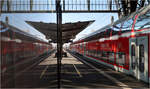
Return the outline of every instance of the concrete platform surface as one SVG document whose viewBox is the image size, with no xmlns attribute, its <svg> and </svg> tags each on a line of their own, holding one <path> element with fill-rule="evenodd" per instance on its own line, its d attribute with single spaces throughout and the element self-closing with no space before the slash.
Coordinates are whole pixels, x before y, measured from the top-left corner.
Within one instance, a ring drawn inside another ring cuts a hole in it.
<svg viewBox="0 0 150 89">
<path fill-rule="evenodd" d="M 116 82 L 115 82 L 110 78 L 101 73 L 98 72 L 97 69 L 93 68 L 88 65 L 86 65 L 78 60 L 68 53 L 67 52 L 68 57 L 63 57 L 62 61 L 61 72 L 61 87 L 64 88 L 86 88 L 84 89 L 91 88 L 115 88 L 113 89 L 120 88 L 148 88 L 148 85 L 142 82 L 138 81 L 132 77 L 126 75 L 122 73 L 114 71 L 102 65 L 97 68 L 100 69 L 108 75 L 116 79 L 120 83 Z M 20 76 L 16 77 L 15 84 L 15 88 L 38 88 L 57 88 L 57 58 L 53 57 L 56 55 L 54 54 L 53 54 L 47 58 L 43 61 L 34 67 L 22 73 Z M 119 84 L 123 84 L 124 85 L 119 85 Z M 91 64 L 94 65 L 96 64 Z M 127 86 L 122 86 L 125 85 Z"/>
</svg>

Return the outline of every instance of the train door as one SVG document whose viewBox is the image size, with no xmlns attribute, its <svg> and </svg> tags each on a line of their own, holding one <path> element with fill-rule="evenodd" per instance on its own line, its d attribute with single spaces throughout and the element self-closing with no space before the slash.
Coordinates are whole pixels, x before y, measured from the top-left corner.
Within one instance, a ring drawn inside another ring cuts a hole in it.
<svg viewBox="0 0 150 89">
<path fill-rule="evenodd" d="M 131 43 L 130 48 L 130 53 L 131 57 L 130 60 L 131 58 L 130 63 L 130 69 L 132 74 L 137 78 L 146 82 L 148 82 L 148 37 L 138 37 L 136 38 L 131 38 L 130 41 L 130 45 Z"/>
<path fill-rule="evenodd" d="M 137 48 L 136 50 L 136 38 L 131 38 L 130 41 L 130 60 L 131 58 L 130 63 L 130 71 L 132 75 L 137 76 L 138 76 L 137 74 L 138 70 L 137 72 L 138 69 L 136 65 L 137 64 L 136 55 L 137 55 L 136 52 Z"/>
</svg>

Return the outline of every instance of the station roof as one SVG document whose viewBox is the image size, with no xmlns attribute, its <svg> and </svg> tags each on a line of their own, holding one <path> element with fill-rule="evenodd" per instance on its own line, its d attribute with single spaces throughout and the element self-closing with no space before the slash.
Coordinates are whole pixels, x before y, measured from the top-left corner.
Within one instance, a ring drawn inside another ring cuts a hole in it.
<svg viewBox="0 0 150 89">
<path fill-rule="evenodd" d="M 69 39 L 74 39 L 76 35 L 87 27 L 95 21 L 93 20 L 89 21 L 87 21 L 79 22 L 81 21 L 72 23 L 66 23 L 62 24 L 62 42 L 65 43 L 67 43 L 71 40 Z M 47 39 L 51 39 L 52 41 L 52 42 L 56 43 L 57 41 L 57 24 L 55 23 L 50 23 L 38 22 L 26 21 L 26 22 L 42 33 L 46 36 Z"/>
</svg>

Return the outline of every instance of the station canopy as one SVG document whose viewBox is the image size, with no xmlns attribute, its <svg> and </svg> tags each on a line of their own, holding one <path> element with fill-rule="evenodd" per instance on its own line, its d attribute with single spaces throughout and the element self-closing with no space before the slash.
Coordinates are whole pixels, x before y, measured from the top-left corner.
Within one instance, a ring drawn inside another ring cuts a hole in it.
<svg viewBox="0 0 150 89">
<path fill-rule="evenodd" d="M 87 21 L 79 22 L 81 21 L 72 23 L 66 23 L 62 24 L 62 43 L 67 43 L 71 41 L 71 39 L 74 39 L 76 35 L 87 27 L 95 21 L 93 20 L 89 21 Z M 57 43 L 57 24 L 55 23 L 48 23 L 40 22 L 26 21 L 28 24 L 32 26 L 39 31 L 45 35 L 47 39 L 51 39 L 53 41 L 51 42 Z"/>
</svg>

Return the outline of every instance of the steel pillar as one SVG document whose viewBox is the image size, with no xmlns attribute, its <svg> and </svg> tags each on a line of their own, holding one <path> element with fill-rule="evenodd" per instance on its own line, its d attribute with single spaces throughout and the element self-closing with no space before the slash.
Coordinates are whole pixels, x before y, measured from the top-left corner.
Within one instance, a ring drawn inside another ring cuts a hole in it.
<svg viewBox="0 0 150 89">
<path fill-rule="evenodd" d="M 10 11 L 11 9 L 11 1 L 9 0 L 7 0 L 7 11 Z"/>
<path fill-rule="evenodd" d="M 89 12 L 90 10 L 90 0 L 87 0 L 88 10 Z"/>
<path fill-rule="evenodd" d="M 62 22 L 62 12 L 60 2 L 60 0 L 56 0 L 56 10 L 57 14 L 56 12 L 57 18 L 57 76 L 58 88 L 61 88 L 61 67 L 62 53 L 62 28 L 61 30 Z"/>
<path fill-rule="evenodd" d="M 33 5 L 33 0 L 30 0 L 30 11 L 32 11 Z"/>
</svg>

